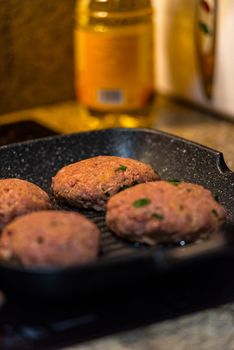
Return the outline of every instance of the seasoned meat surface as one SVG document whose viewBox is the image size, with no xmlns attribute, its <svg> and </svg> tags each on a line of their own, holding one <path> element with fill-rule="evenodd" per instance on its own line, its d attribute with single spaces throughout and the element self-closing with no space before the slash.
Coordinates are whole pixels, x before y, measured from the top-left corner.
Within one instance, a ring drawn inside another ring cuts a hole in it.
<svg viewBox="0 0 234 350">
<path fill-rule="evenodd" d="M 96 225 L 79 213 L 49 210 L 51 211 L 40 211 L 28 214 L 17 218 L 5 227 L 0 238 L 0 257 L 5 260 L 18 259 L 24 266 L 61 267 L 85 263 L 94 260 L 98 253 L 99 248 L 100 232 Z"/>
<path fill-rule="evenodd" d="M 167 243 L 177 243 L 183 240 L 188 241 L 193 241 L 198 238 L 207 236 L 212 232 L 216 230 L 225 218 L 225 212 L 223 208 L 213 197 L 210 191 L 199 185 L 189 183 L 179 182 L 172 183 L 165 181 L 159 181 L 137 185 L 113 196 L 108 202 L 107 206 L 106 221 L 107 225 L 116 235 L 130 240 L 153 244 L 162 242 Z"/>
<path fill-rule="evenodd" d="M 71 164 L 60 169 L 52 180 L 52 190 L 55 196 L 60 200 L 77 207 L 92 208 L 96 210 L 105 210 L 107 201 L 111 196 L 120 191 L 135 184 L 140 183 L 159 180 L 159 176 L 150 165 L 145 164 L 139 161 L 131 159 L 112 156 L 99 156 L 87 159 Z"/>
<path fill-rule="evenodd" d="M 14 218 L 21 215 L 38 210 L 48 209 L 52 207 L 51 206 L 48 194 L 44 191 L 38 186 L 30 182 L 24 180 L 13 178 L 6 179 L 0 179 L 0 229 Z"/>
</svg>

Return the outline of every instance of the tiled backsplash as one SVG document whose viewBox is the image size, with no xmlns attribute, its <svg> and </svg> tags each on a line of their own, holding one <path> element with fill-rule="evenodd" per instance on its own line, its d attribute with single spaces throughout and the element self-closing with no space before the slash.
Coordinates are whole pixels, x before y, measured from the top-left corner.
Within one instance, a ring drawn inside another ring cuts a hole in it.
<svg viewBox="0 0 234 350">
<path fill-rule="evenodd" d="M 74 19 L 74 0 L 0 0 L 0 114 L 10 111 L 47 103 L 69 99 L 74 96 L 73 77 L 73 38 L 72 34 Z"/>
</svg>

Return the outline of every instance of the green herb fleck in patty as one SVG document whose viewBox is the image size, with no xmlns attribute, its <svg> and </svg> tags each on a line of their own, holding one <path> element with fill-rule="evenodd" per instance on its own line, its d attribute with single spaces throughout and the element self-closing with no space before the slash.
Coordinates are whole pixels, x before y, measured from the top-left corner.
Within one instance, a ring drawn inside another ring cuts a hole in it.
<svg viewBox="0 0 234 350">
<path fill-rule="evenodd" d="M 133 207 L 138 208 L 143 207 L 150 204 L 151 203 L 150 199 L 146 198 L 142 198 L 140 199 L 139 199 L 134 202 L 133 201 L 133 205 L 132 203 Z"/>
<path fill-rule="evenodd" d="M 164 215 L 158 213 L 154 213 L 153 215 L 152 213 L 152 218 L 157 220 L 162 221 L 164 219 Z"/>
<path fill-rule="evenodd" d="M 177 186 L 182 182 L 180 180 L 176 179 L 168 179 L 170 180 L 166 180 L 173 185 Z"/>
<path fill-rule="evenodd" d="M 211 211 L 214 216 L 217 217 L 218 217 L 218 211 L 217 213 L 216 209 L 212 209 L 212 211 Z"/>
<path fill-rule="evenodd" d="M 135 181 L 131 184 L 127 185 L 123 185 L 119 188 L 118 192 L 120 192 L 127 189 L 132 187 L 140 183 L 137 181 Z"/>
<path fill-rule="evenodd" d="M 120 167 L 116 169 L 115 168 L 115 172 L 119 172 L 120 171 L 125 172 L 127 169 L 128 168 L 124 165 L 120 165 Z"/>
</svg>

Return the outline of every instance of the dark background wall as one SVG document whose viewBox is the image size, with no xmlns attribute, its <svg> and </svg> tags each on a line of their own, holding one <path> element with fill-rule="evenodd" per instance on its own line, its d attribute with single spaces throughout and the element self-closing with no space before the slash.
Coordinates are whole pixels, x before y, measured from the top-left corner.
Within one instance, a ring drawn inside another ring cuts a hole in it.
<svg viewBox="0 0 234 350">
<path fill-rule="evenodd" d="M 0 114 L 15 110 L 58 101 L 66 100 L 74 97 L 73 33 L 74 19 L 74 10 L 75 0 L 0 0 Z"/>
</svg>

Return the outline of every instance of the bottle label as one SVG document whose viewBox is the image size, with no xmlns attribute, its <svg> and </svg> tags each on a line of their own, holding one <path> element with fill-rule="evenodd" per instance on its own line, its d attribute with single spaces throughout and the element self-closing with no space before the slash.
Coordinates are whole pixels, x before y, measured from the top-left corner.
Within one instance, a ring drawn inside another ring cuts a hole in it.
<svg viewBox="0 0 234 350">
<path fill-rule="evenodd" d="M 97 31 L 90 29 L 79 28 L 75 34 L 75 46 L 76 50 L 75 55 L 77 89 L 77 95 L 80 103 L 95 109 L 105 110 L 112 109 L 117 110 L 124 109 L 128 110 L 142 108 L 147 102 L 153 94 L 154 86 L 153 57 L 153 28 L 152 23 L 144 25 L 137 25 L 125 28 L 117 29 L 109 29 L 106 31 Z"/>
</svg>

